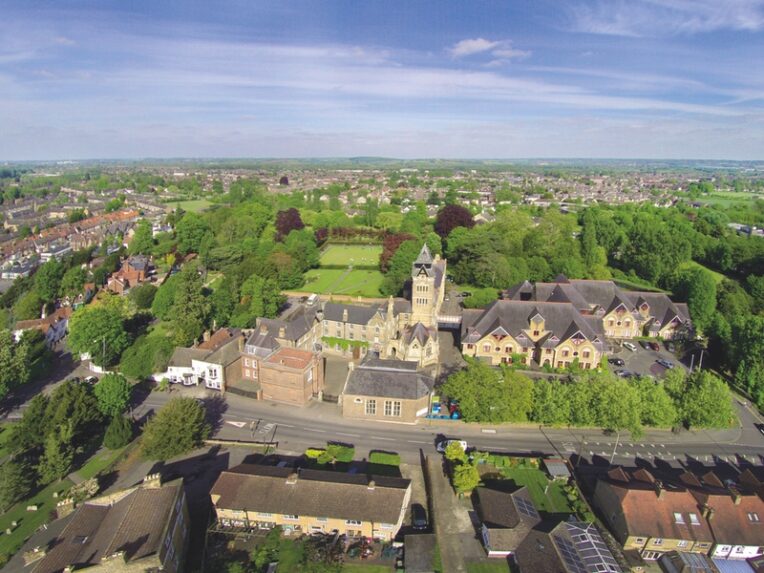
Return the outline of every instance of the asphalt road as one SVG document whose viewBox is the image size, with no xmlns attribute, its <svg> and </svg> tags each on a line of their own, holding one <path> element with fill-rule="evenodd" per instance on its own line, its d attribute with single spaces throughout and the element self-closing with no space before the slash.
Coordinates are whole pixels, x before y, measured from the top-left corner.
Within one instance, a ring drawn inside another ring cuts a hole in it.
<svg viewBox="0 0 764 573">
<path fill-rule="evenodd" d="M 405 461 L 416 464 L 421 453 L 434 453 L 436 439 L 443 436 L 464 439 L 470 446 L 491 451 L 522 454 L 557 455 L 580 457 L 580 463 L 607 464 L 612 457 L 614 463 L 633 464 L 641 460 L 651 463 L 666 463 L 674 466 L 696 462 L 706 465 L 725 462 L 739 466 L 764 463 L 764 437 L 753 424 L 763 421 L 760 417 L 741 403 L 736 403 L 742 427 L 723 431 L 686 431 L 676 434 L 666 431 L 648 431 L 637 440 L 632 440 L 627 433 L 607 435 L 601 430 L 506 426 L 486 426 L 456 422 L 425 421 L 415 425 L 349 420 L 340 417 L 336 405 L 314 402 L 303 408 L 268 402 L 259 402 L 229 394 L 224 400 L 218 395 L 211 395 L 205 399 L 219 438 L 246 441 L 252 440 L 277 442 L 278 451 L 287 454 L 299 454 L 309 447 L 323 446 L 328 440 L 354 444 L 358 457 L 366 457 L 371 450 L 389 450 L 399 452 Z M 145 397 L 133 412 L 138 418 L 158 409 L 178 392 L 171 394 L 154 392 Z"/>
</svg>

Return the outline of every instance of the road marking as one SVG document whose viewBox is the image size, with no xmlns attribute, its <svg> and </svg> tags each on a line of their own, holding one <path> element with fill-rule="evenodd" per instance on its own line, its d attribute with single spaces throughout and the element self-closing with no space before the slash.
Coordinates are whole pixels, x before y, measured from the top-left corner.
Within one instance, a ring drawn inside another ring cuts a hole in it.
<svg viewBox="0 0 764 573">
<path fill-rule="evenodd" d="M 283 427 L 292 428 L 296 427 L 294 425 L 290 425 L 281 423 L 280 426 Z"/>
<path fill-rule="evenodd" d="M 481 429 L 482 434 L 483 433 L 490 434 L 496 434 L 496 430 L 494 429 Z"/>
<path fill-rule="evenodd" d="M 234 426 L 238 428 L 242 428 L 248 423 L 244 422 L 240 422 L 228 420 L 226 420 L 226 423 Z"/>
<path fill-rule="evenodd" d="M 397 440 L 390 438 L 381 437 L 375 436 L 371 436 L 369 437 L 376 440 L 391 441 L 397 441 Z"/>
<path fill-rule="evenodd" d="M 319 433 L 326 433 L 326 431 L 318 429 L 308 428 L 303 428 L 303 429 L 314 432 Z"/>
</svg>

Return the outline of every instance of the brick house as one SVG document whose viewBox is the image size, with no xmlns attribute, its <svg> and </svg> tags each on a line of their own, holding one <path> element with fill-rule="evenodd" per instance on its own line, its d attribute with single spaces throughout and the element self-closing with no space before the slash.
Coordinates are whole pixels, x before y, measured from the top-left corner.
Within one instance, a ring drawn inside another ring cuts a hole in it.
<svg viewBox="0 0 764 573">
<path fill-rule="evenodd" d="M 128 290 L 146 281 L 151 268 L 151 264 L 149 258 L 141 255 L 135 255 L 127 258 L 122 264 L 121 269 L 112 274 L 107 281 L 106 289 L 116 294 L 123 294 Z"/>
<path fill-rule="evenodd" d="M 210 389 L 225 391 L 227 384 L 233 384 L 241 378 L 242 351 L 244 344 L 243 334 L 240 329 L 224 328 L 217 331 L 207 339 L 191 348 L 179 347 L 175 349 L 168 364 L 168 370 L 163 376 L 173 383 L 180 383 L 184 385 L 196 385 L 201 384 Z"/>
<path fill-rule="evenodd" d="M 257 530 L 281 526 L 286 534 L 337 533 L 353 538 L 364 536 L 385 541 L 393 540 L 400 529 L 411 494 L 410 480 L 383 476 L 352 475 L 328 471 L 286 468 L 248 464 L 242 464 L 221 473 L 210 492 L 212 503 L 215 511 L 216 525 L 222 529 L 233 528 Z"/>
<path fill-rule="evenodd" d="M 418 363 L 394 360 L 370 359 L 358 366 L 350 369 L 340 400 L 343 416 L 350 418 L 370 419 L 403 423 L 416 423 L 418 417 L 425 416 L 428 410 L 435 379 L 416 370 Z"/>
</svg>

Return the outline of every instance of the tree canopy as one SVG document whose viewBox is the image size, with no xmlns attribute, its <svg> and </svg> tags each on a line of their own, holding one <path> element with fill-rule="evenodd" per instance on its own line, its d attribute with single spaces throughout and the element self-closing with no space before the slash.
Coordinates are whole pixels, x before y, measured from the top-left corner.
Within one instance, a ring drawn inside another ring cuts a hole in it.
<svg viewBox="0 0 764 573">
<path fill-rule="evenodd" d="M 149 459 L 164 460 L 183 454 L 200 446 L 210 433 L 210 427 L 205 420 L 205 409 L 193 398 L 182 397 L 170 400 L 145 426 L 142 438 L 142 447 L 144 455 Z"/>
<path fill-rule="evenodd" d="M 76 310 L 69 321 L 69 332 L 68 343 L 73 352 L 89 354 L 93 362 L 100 366 L 109 366 L 115 364 L 129 344 L 129 338 L 124 326 L 122 315 L 116 309 L 103 305 L 89 305 Z"/>
</svg>

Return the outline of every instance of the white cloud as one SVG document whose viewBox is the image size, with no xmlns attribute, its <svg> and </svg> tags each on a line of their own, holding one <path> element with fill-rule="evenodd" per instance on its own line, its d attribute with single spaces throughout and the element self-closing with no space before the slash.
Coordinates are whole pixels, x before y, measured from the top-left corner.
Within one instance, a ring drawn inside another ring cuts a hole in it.
<svg viewBox="0 0 764 573">
<path fill-rule="evenodd" d="M 457 42 L 450 50 L 452 56 L 457 58 L 472 55 L 489 51 L 499 46 L 502 42 L 495 41 L 491 41 L 481 38 L 476 38 L 474 39 L 467 39 Z"/>
</svg>

